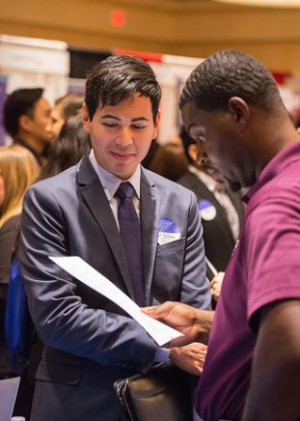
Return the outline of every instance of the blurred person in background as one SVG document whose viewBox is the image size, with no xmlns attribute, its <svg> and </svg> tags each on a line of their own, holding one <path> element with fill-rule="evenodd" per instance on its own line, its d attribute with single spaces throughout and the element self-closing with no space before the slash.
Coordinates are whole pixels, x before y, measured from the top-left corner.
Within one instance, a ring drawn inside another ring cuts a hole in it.
<svg viewBox="0 0 300 421">
<path fill-rule="evenodd" d="M 0 146 L 0 306 L 1 310 L 0 319 L 1 324 L 0 333 L 1 350 L 0 351 L 0 378 L 6 377 L 12 374 L 12 369 L 9 361 L 6 344 L 4 338 L 4 318 L 8 285 L 9 283 L 12 258 L 17 249 L 18 240 L 20 228 L 20 218 L 22 207 L 23 197 L 28 187 L 35 181 L 39 174 L 39 167 L 33 155 L 27 149 L 18 145 Z"/>
<path fill-rule="evenodd" d="M 150 146 L 149 150 L 145 157 L 142 161 L 141 163 L 144 168 L 149 169 L 153 159 L 160 145 L 159 144 L 157 141 L 157 139 L 153 139 Z"/>
<path fill-rule="evenodd" d="M 84 95 L 77 93 L 69 93 L 57 99 L 54 104 L 51 114 L 53 122 L 52 130 L 53 130 L 55 136 L 58 136 L 63 125 L 69 118 L 78 114 L 82 106 L 84 99 Z"/>
<path fill-rule="evenodd" d="M 55 175 L 78 163 L 78 161 L 91 149 L 89 135 L 84 131 L 80 114 L 73 116 L 67 119 L 67 120 L 62 126 L 60 132 L 54 142 L 49 155 L 47 163 L 41 173 L 40 179 L 44 179 Z"/>
<path fill-rule="evenodd" d="M 224 272 L 240 233 L 244 210 L 244 206 L 238 193 L 233 193 L 225 184 L 220 174 L 211 176 L 205 166 L 198 162 L 198 154 L 196 141 L 189 136 L 183 126 L 180 132 L 186 157 L 188 161 L 188 165 L 186 173 L 178 180 L 178 183 L 190 189 L 196 194 L 204 232 L 204 240 L 206 256 L 215 268 L 217 272 Z M 215 299 L 219 293 L 219 280 L 223 277 L 219 276 L 214 282 L 213 292 L 216 292 Z M 207 273 L 210 279 L 213 277 L 211 273 Z"/>
<path fill-rule="evenodd" d="M 53 143 L 49 155 L 46 165 L 41 169 L 41 173 L 39 179 L 47 178 L 57 174 L 74 165 L 90 150 L 89 136 L 83 129 L 80 114 L 69 118 L 63 125 L 59 134 Z M 21 381 L 13 414 L 26 416 L 26 419 L 30 419 L 32 401 L 34 390 L 36 369 L 41 360 L 43 350 L 43 346 L 35 330 L 29 328 L 28 315 L 25 313 L 21 324 L 26 326 L 21 337 L 21 344 L 28 344 L 28 349 L 20 349 L 20 355 L 14 367 L 17 374 L 21 374 Z M 17 363 L 20 359 L 21 363 Z"/>
<path fill-rule="evenodd" d="M 173 181 L 177 181 L 182 175 L 186 173 L 188 166 L 188 162 L 185 156 L 183 146 L 176 142 L 172 141 L 159 145 L 155 153 L 149 166 L 149 170 L 150 170 L 168 179 Z"/>
<path fill-rule="evenodd" d="M 6 131 L 11 137 L 14 144 L 17 144 L 29 150 L 34 156 L 41 168 L 47 160 L 47 152 L 48 146 L 54 138 L 54 134 L 52 126 L 51 107 L 48 101 L 43 97 L 44 89 L 40 88 L 24 88 L 13 91 L 6 99 L 4 105 L 3 111 L 4 127 Z"/>
</svg>

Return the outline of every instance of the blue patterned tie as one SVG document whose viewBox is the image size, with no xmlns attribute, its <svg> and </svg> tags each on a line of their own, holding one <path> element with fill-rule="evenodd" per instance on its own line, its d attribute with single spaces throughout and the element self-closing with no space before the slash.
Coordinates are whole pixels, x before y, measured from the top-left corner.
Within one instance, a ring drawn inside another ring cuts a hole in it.
<svg viewBox="0 0 300 421">
<path fill-rule="evenodd" d="M 142 252 L 141 239 L 141 233 L 139 219 L 133 203 L 133 198 L 135 194 L 133 186 L 129 182 L 121 183 L 115 195 L 120 199 L 118 210 L 118 217 L 121 237 L 129 266 L 133 289 L 136 303 L 140 306 L 145 306 L 145 300 L 143 280 Z"/>
</svg>

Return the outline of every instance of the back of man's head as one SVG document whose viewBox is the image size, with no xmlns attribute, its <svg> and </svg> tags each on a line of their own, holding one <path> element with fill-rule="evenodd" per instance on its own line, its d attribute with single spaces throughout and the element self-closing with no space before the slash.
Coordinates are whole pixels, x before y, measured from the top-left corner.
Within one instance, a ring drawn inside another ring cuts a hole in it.
<svg viewBox="0 0 300 421">
<path fill-rule="evenodd" d="M 4 127 L 6 131 L 11 137 L 16 137 L 20 129 L 19 124 L 19 119 L 22 115 L 26 115 L 33 118 L 35 104 L 42 98 L 44 90 L 41 88 L 23 88 L 13 91 L 6 99 L 4 106 L 3 113 L 4 123 Z"/>
<path fill-rule="evenodd" d="M 229 99 L 236 96 L 241 98 L 249 104 L 271 113 L 283 108 L 283 104 L 275 81 L 271 73 L 258 60 L 251 56 L 242 52 L 234 50 L 226 50 L 214 54 L 207 58 L 196 67 L 187 80 L 182 92 L 180 99 L 180 108 L 182 109 L 187 102 L 194 101 L 198 109 L 207 110 L 219 110 L 226 111 L 228 107 L 228 103 Z"/>
<path fill-rule="evenodd" d="M 75 93 L 69 93 L 59 98 L 55 101 L 55 107 L 60 106 L 61 108 L 61 116 L 65 123 L 70 117 L 76 116 L 79 112 L 82 106 L 82 104 L 84 100 L 84 96 L 83 94 Z"/>
<path fill-rule="evenodd" d="M 52 116 L 53 124 L 52 128 L 55 136 L 58 136 L 61 129 L 64 123 L 70 118 L 79 114 L 81 108 L 84 100 L 84 95 L 77 93 L 69 93 L 59 98 L 55 101 L 55 105 L 51 112 Z"/>
<path fill-rule="evenodd" d="M 124 55 L 117 55 L 109 57 L 105 60 L 97 64 L 90 72 L 87 76 L 85 101 L 91 121 L 98 107 L 102 107 L 106 105 L 110 105 L 114 106 L 138 92 L 141 96 L 149 97 L 152 105 L 153 120 L 155 121 L 158 111 L 161 95 L 161 89 L 152 68 L 144 61 L 136 57 Z"/>
</svg>

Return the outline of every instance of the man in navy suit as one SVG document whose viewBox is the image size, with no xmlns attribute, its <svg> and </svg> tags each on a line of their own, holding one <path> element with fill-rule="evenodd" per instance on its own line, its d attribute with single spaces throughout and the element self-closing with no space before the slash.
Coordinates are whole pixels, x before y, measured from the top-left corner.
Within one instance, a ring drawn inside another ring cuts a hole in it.
<svg viewBox="0 0 300 421">
<path fill-rule="evenodd" d="M 146 305 L 178 300 L 199 308 L 208 309 L 210 304 L 209 284 L 205 277 L 205 265 L 202 232 L 196 198 L 192 192 L 141 167 L 140 163 L 147 153 L 152 140 L 157 137 L 161 89 L 150 66 L 141 60 L 130 56 L 111 56 L 93 68 L 87 79 L 85 101 L 82 111 L 82 119 L 85 130 L 90 136 L 93 149 L 80 163 L 59 175 L 38 183 L 29 190 L 25 201 L 22 222 L 22 244 L 21 261 L 30 310 L 38 333 L 45 346 L 44 354 L 36 375 L 37 380 L 31 421 L 58 421 L 114 421 L 121 420 L 113 385 L 116 380 L 145 370 L 155 362 L 170 359 L 174 362 L 185 354 L 187 358 L 200 348 L 198 361 L 195 365 L 195 373 L 201 372 L 206 346 L 196 343 L 185 348 L 161 349 L 140 325 L 109 300 L 80 283 L 49 260 L 48 256 L 80 256 L 133 299 L 135 298 L 129 263 L 119 230 L 118 209 L 121 202 L 115 195 L 122 182 L 129 182 L 136 193 L 132 201 L 140 222 L 143 269 L 142 296 Z"/>
</svg>

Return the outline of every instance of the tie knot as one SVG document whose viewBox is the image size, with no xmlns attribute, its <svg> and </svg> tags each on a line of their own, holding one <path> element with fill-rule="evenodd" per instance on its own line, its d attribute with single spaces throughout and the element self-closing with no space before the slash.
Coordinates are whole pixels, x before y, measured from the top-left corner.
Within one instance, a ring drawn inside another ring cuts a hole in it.
<svg viewBox="0 0 300 421">
<path fill-rule="evenodd" d="M 120 198 L 120 199 L 124 199 L 126 198 L 131 199 L 134 197 L 135 193 L 135 191 L 132 185 L 128 182 L 123 182 L 125 183 L 121 183 L 117 191 L 116 192 L 116 196 Z"/>
</svg>

